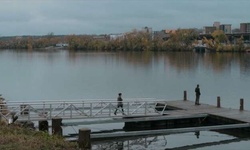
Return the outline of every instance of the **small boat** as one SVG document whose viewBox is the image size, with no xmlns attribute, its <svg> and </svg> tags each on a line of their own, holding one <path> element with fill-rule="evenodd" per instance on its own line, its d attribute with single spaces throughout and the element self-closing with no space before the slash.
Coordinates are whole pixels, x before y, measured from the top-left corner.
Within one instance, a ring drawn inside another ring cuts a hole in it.
<svg viewBox="0 0 250 150">
<path fill-rule="evenodd" d="M 205 52 L 206 50 L 206 45 L 195 45 L 194 48 L 195 52 Z"/>
</svg>

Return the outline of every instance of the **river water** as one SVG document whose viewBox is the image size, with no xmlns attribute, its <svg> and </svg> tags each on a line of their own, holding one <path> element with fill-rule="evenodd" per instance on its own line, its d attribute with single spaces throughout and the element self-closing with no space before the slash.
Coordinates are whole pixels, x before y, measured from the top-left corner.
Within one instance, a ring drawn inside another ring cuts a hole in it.
<svg viewBox="0 0 250 150">
<path fill-rule="evenodd" d="M 206 53 L 182 52 L 170 52 L 166 53 L 160 52 L 156 53 L 148 52 L 69 52 L 65 50 L 55 51 L 50 52 L 36 51 L 30 52 L 24 51 L 2 50 L 0 53 L 0 68 L 1 72 L 0 81 L 0 92 L 7 101 L 28 101 L 74 99 L 116 99 L 117 93 L 122 92 L 124 100 L 127 98 L 159 98 L 169 100 L 179 100 L 183 98 L 183 90 L 187 91 L 189 100 L 194 100 L 194 89 L 197 84 L 200 84 L 201 94 L 200 102 L 215 105 L 217 96 L 221 96 L 221 103 L 222 107 L 239 109 L 240 98 L 244 98 L 245 105 L 245 109 L 250 110 L 250 54 L 244 53 Z M 120 141 L 116 143 L 109 142 L 103 143 L 103 148 L 123 145 L 123 149 L 154 149 L 181 148 L 188 149 L 187 145 L 194 145 L 190 148 L 205 149 L 244 149 L 246 145 L 250 145 L 249 141 L 242 140 L 238 141 L 233 140 L 235 137 L 228 135 L 215 132 L 201 132 L 199 138 L 192 133 L 170 135 L 151 137 L 146 137 L 139 139 Z M 212 144 L 222 140 L 231 140 L 233 141 L 226 144 Z M 106 128 L 103 125 L 96 128 Z M 213 143 L 209 146 L 203 143 Z M 96 150 L 101 145 L 95 145 Z M 144 141 L 142 145 L 139 141 Z M 182 141 L 175 141 L 177 139 Z M 104 144 L 111 143 L 107 145 Z"/>
</svg>

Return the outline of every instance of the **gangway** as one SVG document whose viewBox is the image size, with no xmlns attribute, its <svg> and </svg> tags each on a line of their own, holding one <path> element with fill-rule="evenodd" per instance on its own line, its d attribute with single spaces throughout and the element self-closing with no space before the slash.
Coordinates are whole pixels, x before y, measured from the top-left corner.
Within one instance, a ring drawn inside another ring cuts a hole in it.
<svg viewBox="0 0 250 150">
<path fill-rule="evenodd" d="M 18 117 L 18 121 L 29 121 L 50 120 L 56 117 L 64 119 L 84 119 L 105 118 L 109 118 L 116 117 L 113 112 L 118 109 L 118 114 L 122 114 L 127 117 L 138 116 L 161 115 L 163 115 L 165 110 L 167 106 L 166 100 L 153 99 L 149 98 L 136 99 L 125 99 L 123 103 L 123 107 L 124 113 L 120 108 L 117 108 L 117 101 L 114 99 L 100 99 L 78 100 L 72 100 L 50 101 L 39 101 L 27 102 L 29 101 L 23 102 L 14 102 L 8 101 L 10 102 L 0 104 L 0 114 L 1 118 L 8 120 L 14 117 L 12 116 Z"/>
</svg>

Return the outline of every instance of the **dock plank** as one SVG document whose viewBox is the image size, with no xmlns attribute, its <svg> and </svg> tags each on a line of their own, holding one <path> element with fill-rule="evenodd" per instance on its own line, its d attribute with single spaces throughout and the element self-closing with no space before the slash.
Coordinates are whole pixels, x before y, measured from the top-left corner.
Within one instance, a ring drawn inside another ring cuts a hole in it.
<svg viewBox="0 0 250 150">
<path fill-rule="evenodd" d="M 175 116 L 188 114 L 193 115 L 203 113 L 214 115 L 237 120 L 244 122 L 250 122 L 250 111 L 246 110 L 240 110 L 228 108 L 222 108 L 224 107 L 217 108 L 217 107 L 212 105 L 206 104 L 201 103 L 201 105 L 194 105 L 196 104 L 192 101 L 188 100 L 185 101 L 181 100 L 178 100 L 174 101 L 167 101 L 167 103 L 168 105 L 182 109 L 183 110 L 173 111 L 169 112 L 169 115 L 171 115 Z"/>
</svg>

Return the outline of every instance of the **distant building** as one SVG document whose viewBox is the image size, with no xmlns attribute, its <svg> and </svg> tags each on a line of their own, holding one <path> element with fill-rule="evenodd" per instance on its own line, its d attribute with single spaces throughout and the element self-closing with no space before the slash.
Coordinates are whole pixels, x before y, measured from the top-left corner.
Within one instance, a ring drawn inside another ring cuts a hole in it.
<svg viewBox="0 0 250 150">
<path fill-rule="evenodd" d="M 106 35 L 92 35 L 92 38 L 96 40 L 106 41 L 110 39 L 110 37 L 109 36 L 105 34 Z"/>
<path fill-rule="evenodd" d="M 217 30 L 219 30 L 220 24 L 220 22 L 214 22 L 213 27 L 216 27 Z"/>
<path fill-rule="evenodd" d="M 165 40 L 168 38 L 168 34 L 164 31 L 166 30 L 162 30 L 160 31 L 154 31 L 153 36 L 154 39 L 158 39 L 157 38 Z"/>
<path fill-rule="evenodd" d="M 170 36 L 171 34 L 175 34 L 177 30 L 173 29 L 166 29 L 164 30 L 158 31 L 154 31 L 153 34 L 153 38 L 159 38 L 165 40 L 166 40 L 171 37 Z"/>
<path fill-rule="evenodd" d="M 240 32 L 243 33 L 250 33 L 250 23 L 240 23 Z"/>
<path fill-rule="evenodd" d="M 152 28 L 148 27 L 144 27 L 144 29 L 143 27 L 141 31 L 144 32 L 151 34 L 153 33 L 153 32 Z"/>
<path fill-rule="evenodd" d="M 166 29 L 165 32 L 167 34 L 173 34 L 171 33 L 175 34 L 176 32 L 176 30 L 172 29 Z"/>
<path fill-rule="evenodd" d="M 70 45 L 66 43 L 58 43 L 57 45 L 56 43 L 56 47 L 68 47 Z"/>
<path fill-rule="evenodd" d="M 220 31 L 221 30 L 226 34 L 231 34 L 232 32 L 231 28 L 231 24 L 221 24 L 219 27 Z"/>
<path fill-rule="evenodd" d="M 124 34 L 120 33 L 116 33 L 118 34 L 110 34 L 109 37 L 110 35 L 110 40 L 123 39 L 124 39 Z"/>
<path fill-rule="evenodd" d="M 232 33 L 235 34 L 240 33 L 240 29 L 238 28 L 234 28 L 236 29 L 232 29 Z"/>
<path fill-rule="evenodd" d="M 212 26 L 205 26 L 204 29 L 204 34 L 212 34 L 216 29 L 216 27 Z"/>
</svg>

